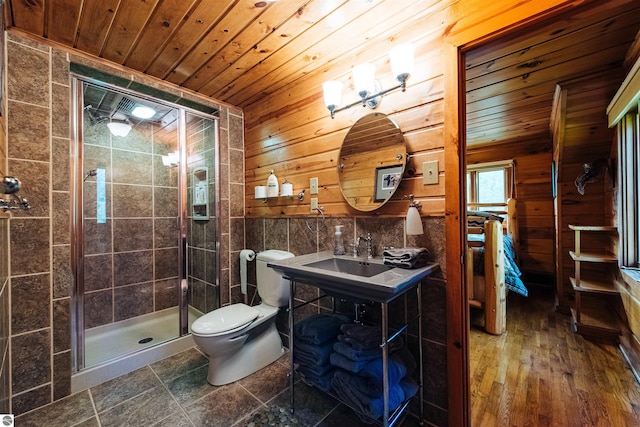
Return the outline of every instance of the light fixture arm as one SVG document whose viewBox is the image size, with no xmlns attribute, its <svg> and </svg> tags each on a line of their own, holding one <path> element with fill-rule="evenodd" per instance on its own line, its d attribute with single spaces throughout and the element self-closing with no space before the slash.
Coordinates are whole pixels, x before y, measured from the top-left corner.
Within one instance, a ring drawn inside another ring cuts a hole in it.
<svg viewBox="0 0 640 427">
<path fill-rule="evenodd" d="M 409 207 L 414 207 L 418 210 L 421 210 L 421 203 L 418 201 L 414 200 L 414 196 L 415 197 L 413 194 L 408 194 L 410 195 L 404 195 L 403 198 L 408 198 L 410 202 L 410 203 Z"/>
<path fill-rule="evenodd" d="M 366 102 L 382 96 L 398 89 L 402 89 L 402 93 L 406 91 L 406 82 L 408 75 L 402 76 L 397 76 L 402 79 L 399 84 L 390 88 L 383 90 L 377 92 L 345 106 L 336 109 L 334 104 L 327 107 L 330 112 L 332 120 L 335 118 L 335 113 L 343 111 L 359 104 L 366 108 L 367 104 Z"/>
</svg>

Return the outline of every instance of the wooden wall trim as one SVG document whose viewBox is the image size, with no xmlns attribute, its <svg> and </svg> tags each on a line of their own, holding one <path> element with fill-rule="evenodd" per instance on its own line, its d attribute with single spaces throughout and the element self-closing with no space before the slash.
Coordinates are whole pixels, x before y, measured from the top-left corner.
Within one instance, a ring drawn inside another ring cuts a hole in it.
<svg viewBox="0 0 640 427">
<path fill-rule="evenodd" d="M 557 85 L 554 98 L 553 115 L 552 120 L 554 124 L 552 131 L 553 145 L 553 158 L 556 163 L 555 166 L 556 176 L 551 179 L 555 179 L 556 193 L 554 196 L 554 222 L 556 238 L 556 251 L 555 255 L 556 275 L 556 307 L 558 311 L 567 314 L 569 313 L 569 307 L 562 294 L 563 286 L 563 258 L 565 251 L 563 241 L 561 237 L 562 222 L 562 191 L 559 191 L 558 186 L 561 181 L 563 153 L 561 148 L 564 144 L 564 139 L 567 103 L 567 89 Z"/>
<path fill-rule="evenodd" d="M 463 100 L 465 95 L 464 63 L 460 49 L 450 44 L 444 44 L 444 58 L 447 67 L 445 71 L 445 103 L 447 107 L 444 112 L 445 130 L 445 195 L 446 258 L 447 274 L 447 354 L 449 425 L 454 426 L 470 425 L 470 387 L 468 335 L 469 325 L 467 301 L 467 287 L 460 284 L 466 283 L 462 259 L 466 254 L 462 230 L 462 221 L 464 214 L 461 183 L 465 180 L 464 135 L 461 131 L 461 117 L 465 117 L 465 104 Z"/>
<path fill-rule="evenodd" d="M 640 100 L 640 57 L 635 63 L 607 108 L 608 121 L 609 127 L 612 127 L 619 122 L 628 111 L 635 108 Z"/>
</svg>

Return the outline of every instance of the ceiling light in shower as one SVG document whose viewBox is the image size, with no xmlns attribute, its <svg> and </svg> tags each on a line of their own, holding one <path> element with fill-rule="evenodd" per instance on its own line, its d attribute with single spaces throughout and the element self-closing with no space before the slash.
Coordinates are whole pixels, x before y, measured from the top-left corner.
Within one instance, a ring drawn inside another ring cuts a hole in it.
<svg viewBox="0 0 640 427">
<path fill-rule="evenodd" d="M 124 121 L 115 121 L 115 120 L 107 124 L 107 126 L 112 134 L 119 137 L 125 137 L 128 135 L 132 128 L 130 124 Z"/>
<path fill-rule="evenodd" d="M 156 114 L 156 110 L 153 109 L 149 107 L 145 106 L 138 105 L 133 109 L 131 113 L 136 117 L 143 119 L 148 119 L 152 117 Z"/>
<path fill-rule="evenodd" d="M 174 151 L 162 156 L 162 161 L 164 166 L 173 167 L 177 166 L 179 162 L 179 153 L 178 151 Z"/>
</svg>

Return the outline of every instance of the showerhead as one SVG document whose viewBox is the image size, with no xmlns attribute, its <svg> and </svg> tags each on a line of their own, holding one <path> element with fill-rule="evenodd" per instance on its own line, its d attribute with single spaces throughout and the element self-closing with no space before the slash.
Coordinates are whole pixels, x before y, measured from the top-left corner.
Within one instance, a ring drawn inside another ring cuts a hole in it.
<svg viewBox="0 0 640 427">
<path fill-rule="evenodd" d="M 83 180 L 84 183 L 89 177 L 91 177 L 97 176 L 97 171 L 96 169 L 92 169 L 86 174 Z"/>
<path fill-rule="evenodd" d="M 3 194 L 13 194 L 17 193 L 20 189 L 21 182 L 20 184 L 20 182 L 17 178 L 13 177 L 5 176 L 3 180 L 3 189 L 2 187 Z"/>
</svg>

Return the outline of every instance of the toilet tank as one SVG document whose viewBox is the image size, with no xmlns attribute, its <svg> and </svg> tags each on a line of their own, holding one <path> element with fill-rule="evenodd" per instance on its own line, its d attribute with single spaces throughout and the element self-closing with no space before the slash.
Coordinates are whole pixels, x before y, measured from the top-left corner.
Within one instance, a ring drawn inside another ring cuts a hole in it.
<svg viewBox="0 0 640 427">
<path fill-rule="evenodd" d="M 291 258 L 294 256 L 292 253 L 280 250 L 268 250 L 260 252 L 256 255 L 256 273 L 257 289 L 262 301 L 262 302 L 274 307 L 281 307 L 289 304 L 290 286 L 289 280 L 283 278 L 278 272 L 267 266 L 268 262 Z"/>
</svg>

